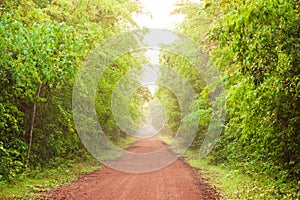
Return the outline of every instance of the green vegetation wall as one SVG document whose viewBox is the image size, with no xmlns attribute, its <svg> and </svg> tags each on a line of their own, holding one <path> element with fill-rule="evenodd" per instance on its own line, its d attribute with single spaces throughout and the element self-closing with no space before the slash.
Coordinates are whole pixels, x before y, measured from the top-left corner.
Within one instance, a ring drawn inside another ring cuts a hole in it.
<svg viewBox="0 0 300 200">
<path fill-rule="evenodd" d="M 58 0 L 46 1 L 22 1 L 0 1 L 0 8 L 0 120 L 0 181 L 10 180 L 28 168 L 55 167 L 67 159 L 73 159 L 77 156 L 84 158 L 87 154 L 79 139 L 73 124 L 71 111 L 72 105 L 72 88 L 76 71 L 89 51 L 107 38 L 119 33 L 121 28 L 125 28 L 133 24 L 131 13 L 138 10 L 138 5 L 130 0 L 122 1 L 109 1 L 85 0 L 80 1 Z M 115 66 L 120 69 L 124 62 L 131 63 L 136 61 L 129 55 Z M 123 9 L 125 4 L 127 9 Z"/>
<path fill-rule="evenodd" d="M 215 152 L 215 156 L 233 163 L 238 161 L 242 167 L 270 173 L 277 179 L 296 178 L 300 176 L 300 78 L 300 62 L 299 58 L 300 40 L 300 34 L 299 1 L 247 1 L 231 3 L 226 3 L 221 1 L 211 7 L 221 7 L 223 12 L 220 16 L 220 19 L 211 30 L 210 35 L 211 39 L 219 44 L 212 54 L 214 59 L 224 59 L 217 56 L 221 52 L 229 52 L 231 61 L 218 61 L 218 67 L 223 68 L 225 73 L 224 81 L 227 86 L 227 108 L 229 120 L 219 145 L 219 150 Z M 226 66 L 220 66 L 222 62 L 229 64 Z"/>
<path fill-rule="evenodd" d="M 220 72 L 226 91 L 223 98 L 226 102 L 227 118 L 223 132 L 217 145 L 210 155 L 214 163 L 226 163 L 234 167 L 250 173 L 258 172 L 263 173 L 278 181 L 299 180 L 300 174 L 300 60 L 300 24 L 299 11 L 300 2 L 292 0 L 283 1 L 279 0 L 231 1 L 221 0 L 217 1 L 206 1 L 202 4 L 185 4 L 175 12 L 186 14 L 186 18 L 179 26 L 179 31 L 190 36 L 205 47 L 210 54 L 211 62 Z M 202 88 L 198 101 L 200 109 L 209 110 L 211 106 L 206 94 L 210 92 L 210 88 Z M 200 128 L 205 129 L 210 120 L 203 120 Z M 172 57 L 170 63 L 176 62 L 176 58 Z M 199 134 L 205 133 L 199 129 Z M 205 119 L 205 115 L 199 117 Z M 179 67 L 183 67 L 182 62 Z"/>
</svg>

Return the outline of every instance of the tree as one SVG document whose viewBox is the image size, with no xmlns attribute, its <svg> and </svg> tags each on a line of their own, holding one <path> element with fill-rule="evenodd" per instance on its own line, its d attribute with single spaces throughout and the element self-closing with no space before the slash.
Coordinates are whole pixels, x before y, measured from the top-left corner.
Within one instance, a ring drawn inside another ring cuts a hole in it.
<svg viewBox="0 0 300 200">
<path fill-rule="evenodd" d="M 1 64 L 0 75 L 1 96 L 0 101 L 0 151 L 1 157 L 0 180 L 10 180 L 24 170 L 25 166 L 34 167 L 56 166 L 68 159 L 73 159 L 82 152 L 87 152 L 82 148 L 72 120 L 72 89 L 75 77 L 75 73 L 89 51 L 106 38 L 119 32 L 121 27 L 132 25 L 131 13 L 139 8 L 136 3 L 129 1 L 107 1 L 103 2 L 95 1 L 25 1 L 1 1 L 0 6 L 0 35 L 1 47 L 0 60 Z M 126 4 L 129 8 L 121 9 Z M 85 157 L 86 153 L 81 156 Z"/>
</svg>

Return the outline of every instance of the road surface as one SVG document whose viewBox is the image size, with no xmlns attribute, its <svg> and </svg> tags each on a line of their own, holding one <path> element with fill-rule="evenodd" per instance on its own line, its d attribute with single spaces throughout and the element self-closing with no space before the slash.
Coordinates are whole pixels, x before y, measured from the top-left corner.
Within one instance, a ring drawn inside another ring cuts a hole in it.
<svg viewBox="0 0 300 200">
<path fill-rule="evenodd" d="M 219 195 L 205 180 L 198 177 L 198 172 L 180 159 L 179 159 L 166 167 L 156 171 L 145 173 L 128 173 L 120 171 L 104 166 L 99 170 L 90 174 L 88 174 L 68 185 L 59 187 L 49 193 L 49 199 L 65 199 L 88 200 L 116 200 L 168 200 L 166 199 L 177 200 L 197 200 L 218 199 Z M 164 143 L 154 137 L 152 138 L 138 140 L 127 150 L 137 153 L 142 152 L 142 153 L 155 151 L 163 147 Z"/>
</svg>

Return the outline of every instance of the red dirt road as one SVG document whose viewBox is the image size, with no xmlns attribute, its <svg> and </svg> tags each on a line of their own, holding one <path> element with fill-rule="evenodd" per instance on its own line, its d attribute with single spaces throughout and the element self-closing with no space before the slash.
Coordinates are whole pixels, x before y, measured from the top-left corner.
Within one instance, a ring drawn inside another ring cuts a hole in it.
<svg viewBox="0 0 300 200">
<path fill-rule="evenodd" d="M 193 169 L 180 159 L 166 167 L 157 171 L 146 173 L 137 174 L 131 173 L 127 173 L 112 169 L 108 167 L 104 167 L 93 173 L 84 176 L 78 180 L 66 186 L 62 186 L 50 192 L 50 199 L 65 199 L 88 200 L 96 200 L 100 199 L 107 200 L 155 200 L 168 199 L 173 200 L 178 199 L 196 200 L 219 199 L 218 193 L 206 183 L 205 179 L 198 178 L 198 174 L 196 170 Z M 140 152 L 152 152 L 164 146 L 162 142 L 155 138 L 145 140 L 137 140 L 128 151 L 139 153 Z"/>
</svg>

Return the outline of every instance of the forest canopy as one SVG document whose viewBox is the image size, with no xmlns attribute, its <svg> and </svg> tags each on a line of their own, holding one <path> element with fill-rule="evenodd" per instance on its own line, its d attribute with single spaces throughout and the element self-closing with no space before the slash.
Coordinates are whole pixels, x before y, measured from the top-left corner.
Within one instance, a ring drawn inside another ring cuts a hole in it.
<svg viewBox="0 0 300 200">
<path fill-rule="evenodd" d="M 108 1 L 86 0 L 78 1 L 58 0 L 50 1 L 46 0 L 28 1 L 23 0 L 19 1 L 0 1 L 0 43 L 1 47 L 0 58 L 1 65 L 0 76 L 1 95 L 0 100 L 0 180 L 12 180 L 27 168 L 32 169 L 57 166 L 68 159 L 84 158 L 89 155 L 81 143 L 73 123 L 72 114 L 72 89 L 76 72 L 91 49 L 95 47 L 106 39 L 135 24 L 131 17 L 133 12 L 139 12 L 139 5 L 132 1 Z M 138 65 L 138 61 L 128 54 L 113 64 L 115 68 L 125 68 L 119 71 L 111 70 L 106 72 L 107 76 L 114 77 L 122 76 L 130 67 Z M 101 87 L 107 88 L 98 99 L 102 107 L 110 107 L 109 97 L 111 95 L 112 85 L 117 81 L 112 79 L 111 82 L 101 82 Z M 112 114 L 110 110 L 100 109 L 99 122 L 105 119 L 104 128 L 108 130 L 117 130 L 117 125 L 107 120 Z M 115 131 L 114 135 L 110 132 L 106 132 L 114 140 L 125 136 L 119 131 Z M 139 101 L 137 97 L 134 101 Z M 133 108 L 131 112 L 136 112 Z"/>
<path fill-rule="evenodd" d="M 228 1 L 224 0 L 214 1 L 208 0 L 200 4 L 196 3 L 183 4 L 173 12 L 185 14 L 185 20 L 178 26 L 178 31 L 189 36 L 202 45 L 210 56 L 210 63 L 219 70 L 221 79 L 225 89 L 224 94 L 219 97 L 219 103 L 224 101 L 227 116 L 221 136 L 216 146 L 210 154 L 209 158 L 211 162 L 218 165 L 223 164 L 251 175 L 256 174 L 264 174 L 272 180 L 279 183 L 290 183 L 291 187 L 297 188 L 299 184 L 300 170 L 300 65 L 300 34 L 299 1 L 290 0 L 284 1 L 277 0 L 237 1 Z M 162 60 L 183 74 L 193 84 L 198 84 L 198 97 L 197 101 L 200 113 L 198 134 L 191 147 L 198 150 L 203 142 L 209 124 L 212 118 L 210 114 L 213 105 L 218 102 L 212 102 L 208 95 L 216 89 L 197 81 L 201 80 L 195 73 L 189 64 L 184 62 L 179 56 L 163 53 Z M 176 97 L 166 92 L 161 95 L 164 88 L 160 88 L 158 95 L 165 104 L 169 115 L 168 127 L 175 128 L 181 118 L 176 111 Z M 194 113 L 185 120 L 190 120 L 199 113 Z M 282 198 L 279 188 L 276 194 L 278 198 Z"/>
</svg>

